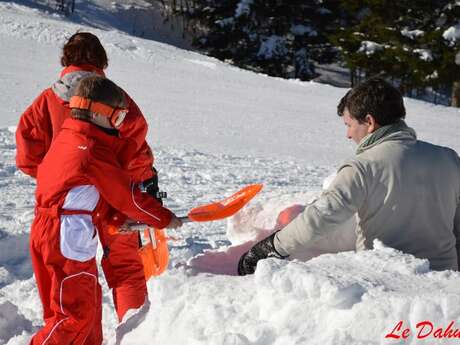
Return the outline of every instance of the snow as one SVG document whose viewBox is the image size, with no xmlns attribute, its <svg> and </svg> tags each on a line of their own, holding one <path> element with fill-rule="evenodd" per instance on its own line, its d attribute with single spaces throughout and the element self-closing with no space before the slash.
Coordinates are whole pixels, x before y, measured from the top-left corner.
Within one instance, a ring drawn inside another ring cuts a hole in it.
<svg viewBox="0 0 460 345">
<path fill-rule="evenodd" d="M 449 272 L 437 273 L 429 272 L 427 262 L 376 244 L 376 249 L 356 254 L 351 252 L 323 255 L 306 263 L 282 261 L 271 259 L 260 262 L 254 276 L 234 277 L 196 273 L 185 268 L 169 271 L 158 279 L 157 284 L 151 286 L 152 303 L 163 313 L 150 311 L 141 325 L 123 338 L 123 344 L 139 344 L 139 339 L 148 338 L 153 343 L 168 339 L 170 344 L 315 344 L 393 344 L 391 340 L 384 342 L 384 336 L 401 320 L 421 320 L 428 317 L 435 324 L 446 325 L 451 318 L 458 317 L 460 300 L 457 285 L 460 281 L 459 275 Z M 174 328 L 173 334 L 168 334 L 171 324 Z"/>
<path fill-rule="evenodd" d="M 414 49 L 413 52 L 419 56 L 421 60 L 426 61 L 428 62 L 433 60 L 433 58 L 431 50 L 427 49 Z"/>
<path fill-rule="evenodd" d="M 434 72 L 430 74 L 426 76 L 425 75 L 425 80 L 436 79 L 439 77 L 437 70 L 434 70 L 436 71 L 432 71 Z"/>
<path fill-rule="evenodd" d="M 250 7 L 253 3 L 253 0 L 240 0 L 236 8 L 234 17 L 238 18 L 244 15 L 249 15 L 250 11 Z"/>
<path fill-rule="evenodd" d="M 401 32 L 402 35 L 409 38 L 413 40 L 414 39 L 418 38 L 419 36 L 423 36 L 425 32 L 421 30 L 415 29 L 417 30 L 410 30 L 406 28 L 404 28 Z"/>
<path fill-rule="evenodd" d="M 224 27 L 230 25 L 232 25 L 234 22 L 234 17 L 229 17 L 219 20 L 217 20 L 216 19 L 215 24 L 221 26 L 219 27 Z"/>
<path fill-rule="evenodd" d="M 332 13 L 332 11 L 324 7 L 322 7 L 318 9 L 317 12 L 321 15 L 327 15 Z"/>
<path fill-rule="evenodd" d="M 278 56 L 282 56 L 286 54 L 285 41 L 283 37 L 276 35 L 272 35 L 263 39 L 258 51 L 257 56 L 264 59 L 270 59 Z"/>
<path fill-rule="evenodd" d="M 318 35 L 318 34 L 314 29 L 309 26 L 301 25 L 302 24 L 298 24 L 296 25 L 292 25 L 290 31 L 295 35 L 299 35 L 299 36 L 307 34 L 312 37 L 314 37 Z"/>
<path fill-rule="evenodd" d="M 336 116 L 336 105 L 347 90 L 312 82 L 288 81 L 242 70 L 205 56 L 123 33 L 117 23 L 117 12 L 110 12 L 112 1 L 77 2 L 77 13 L 68 19 L 27 2 L 0 2 L 0 100 L 3 106 L 0 121 L 0 344 L 25 345 L 42 322 L 41 308 L 28 255 L 28 236 L 33 214 L 35 182 L 16 170 L 14 130 L 20 114 L 40 92 L 59 76 L 59 50 L 65 40 L 78 29 L 90 30 L 99 36 L 110 56 L 108 76 L 129 92 L 143 111 L 150 125 L 148 141 L 153 148 L 160 173 L 160 185 L 169 192 L 168 206 L 181 215 L 194 206 L 228 196 L 246 184 L 264 182 L 264 190 L 240 213 L 226 221 L 187 225 L 168 234 L 178 239 L 170 242 L 171 259 L 168 272 L 148 282 L 150 305 L 140 310 L 118 327 L 109 291 L 103 279 L 103 321 L 105 344 L 342 344 L 453 344 L 455 339 L 434 339 L 433 334 L 424 339 L 417 339 L 417 323 L 430 320 L 436 328 L 446 328 L 452 320 L 460 328 L 460 274 L 452 272 L 430 272 L 426 262 L 376 243 L 373 251 L 353 253 L 354 219 L 343 225 L 343 230 L 320 240 L 294 261 L 267 260 L 260 262 L 254 276 L 236 277 L 236 263 L 240 255 L 257 240 L 276 230 L 278 214 L 288 206 L 306 204 L 316 198 L 332 179 L 335 168 L 354 152 L 354 147 L 346 138 L 342 120 Z M 408 125 L 415 128 L 420 139 L 451 147 L 460 152 L 460 117 L 457 109 L 406 99 Z M 410 336 L 406 341 L 383 338 L 401 321 L 410 329 Z M 115 2 L 117 9 L 131 8 L 127 2 Z M 105 23 L 97 27 L 86 27 L 89 22 Z M 105 8 L 111 15 L 102 16 Z"/>
<path fill-rule="evenodd" d="M 443 38 L 448 41 L 452 44 L 456 42 L 460 37 L 460 23 L 457 24 L 457 25 L 449 27 L 448 29 L 443 32 Z"/>
<path fill-rule="evenodd" d="M 362 41 L 359 49 L 358 52 L 363 53 L 364 53 L 368 56 L 370 56 L 374 54 L 378 51 L 380 51 L 384 49 L 383 45 L 377 43 L 372 41 Z"/>
</svg>

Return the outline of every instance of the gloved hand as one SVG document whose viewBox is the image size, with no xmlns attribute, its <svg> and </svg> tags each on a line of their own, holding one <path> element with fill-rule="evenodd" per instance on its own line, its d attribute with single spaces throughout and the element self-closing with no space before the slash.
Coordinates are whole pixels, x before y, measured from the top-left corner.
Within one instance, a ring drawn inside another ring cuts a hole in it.
<svg viewBox="0 0 460 345">
<path fill-rule="evenodd" d="M 175 215 L 174 214 L 170 222 L 166 227 L 168 229 L 176 229 L 182 226 L 183 224 L 181 220 Z"/>
<path fill-rule="evenodd" d="M 266 258 L 273 257 L 282 259 L 288 258 L 282 255 L 275 249 L 274 244 L 274 238 L 277 232 L 276 232 L 271 235 L 263 240 L 254 245 L 248 252 L 242 255 L 239 261 L 238 266 L 238 274 L 242 276 L 242 275 L 253 274 L 257 265 L 258 261 Z"/>
<path fill-rule="evenodd" d="M 150 195 L 160 202 L 162 204 L 163 204 L 162 199 L 167 197 L 165 192 L 160 192 L 158 182 L 158 175 L 157 171 L 153 166 L 152 169 L 155 173 L 153 177 L 142 182 L 141 185 L 142 190 Z"/>
</svg>

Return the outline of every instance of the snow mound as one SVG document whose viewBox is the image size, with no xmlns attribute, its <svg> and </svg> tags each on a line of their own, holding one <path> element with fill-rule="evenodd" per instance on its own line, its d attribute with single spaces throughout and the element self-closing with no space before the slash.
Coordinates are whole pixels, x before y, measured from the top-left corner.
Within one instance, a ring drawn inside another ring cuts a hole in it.
<svg viewBox="0 0 460 345">
<path fill-rule="evenodd" d="M 428 262 L 386 247 L 376 241 L 374 250 L 356 253 L 350 252 L 323 255 L 308 262 L 286 261 L 271 259 L 261 261 L 258 265 L 255 275 L 242 277 L 198 273 L 186 268 L 173 269 L 149 284 L 152 305 L 143 323 L 123 338 L 122 345 L 140 344 L 139 339 L 149 339 L 148 343 L 177 344 L 304 344 L 314 345 L 339 344 L 385 344 L 385 337 L 400 320 L 406 320 L 413 326 L 420 321 L 428 319 L 435 324 L 445 325 L 460 315 L 460 274 L 452 272 L 430 272 Z M 174 332 L 170 331 L 173 324 Z"/>
</svg>

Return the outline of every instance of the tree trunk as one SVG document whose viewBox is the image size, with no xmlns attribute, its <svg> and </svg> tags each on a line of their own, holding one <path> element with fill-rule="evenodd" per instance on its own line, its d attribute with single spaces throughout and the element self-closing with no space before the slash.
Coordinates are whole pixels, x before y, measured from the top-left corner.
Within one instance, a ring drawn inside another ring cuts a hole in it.
<svg viewBox="0 0 460 345">
<path fill-rule="evenodd" d="M 454 81 L 452 85 L 452 93 L 451 106 L 456 107 L 460 107 L 460 81 Z"/>
</svg>

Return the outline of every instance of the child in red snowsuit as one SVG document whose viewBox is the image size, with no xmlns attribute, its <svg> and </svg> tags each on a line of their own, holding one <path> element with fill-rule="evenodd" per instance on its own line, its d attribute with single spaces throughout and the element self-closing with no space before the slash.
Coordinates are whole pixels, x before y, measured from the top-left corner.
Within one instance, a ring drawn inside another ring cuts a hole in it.
<svg viewBox="0 0 460 345">
<path fill-rule="evenodd" d="M 49 88 L 43 91 L 33 103 L 22 115 L 17 128 L 16 135 L 17 152 L 16 159 L 17 167 L 25 173 L 35 178 L 37 174 L 37 168 L 42 161 L 52 142 L 59 132 L 65 119 L 70 118 L 70 109 L 68 105 L 71 95 L 79 80 L 86 76 L 95 75 L 105 76 L 103 71 L 107 66 L 108 62 L 106 53 L 98 38 L 90 33 L 78 32 L 67 41 L 63 48 L 61 62 L 65 69 L 61 72 L 60 79 Z M 139 247 L 138 234 L 120 235 L 110 235 L 102 227 L 99 233 L 104 252 L 102 263 L 103 270 L 109 287 L 113 289 L 114 303 L 120 322 L 128 309 L 140 308 L 146 299 L 147 291 L 142 262 L 137 252 Z M 150 149 L 145 140 L 147 129 L 147 124 L 141 112 L 133 100 L 125 93 L 128 112 L 122 126 L 116 130 L 117 137 L 109 143 L 121 165 L 129 174 L 135 182 L 145 182 L 147 192 L 154 196 L 158 190 L 155 172 L 152 168 L 153 164 L 153 156 Z"/>
<path fill-rule="evenodd" d="M 97 230 L 104 226 L 114 208 L 128 217 L 158 228 L 177 228 L 182 223 L 157 200 L 141 192 L 139 183 L 133 183 L 132 177 L 120 164 L 113 149 L 117 137 L 113 135 L 112 128 L 121 126 L 126 112 L 124 94 L 113 82 L 102 77 L 87 77 L 81 81 L 76 91 L 77 97 L 71 99 L 72 117 L 64 121 L 60 132 L 52 143 L 37 172 L 36 215 L 32 225 L 30 245 L 33 267 L 44 311 L 45 326 L 34 335 L 30 344 L 81 344 L 94 345 L 102 343 L 101 319 L 101 289 L 98 281 L 96 261 Z"/>
</svg>

